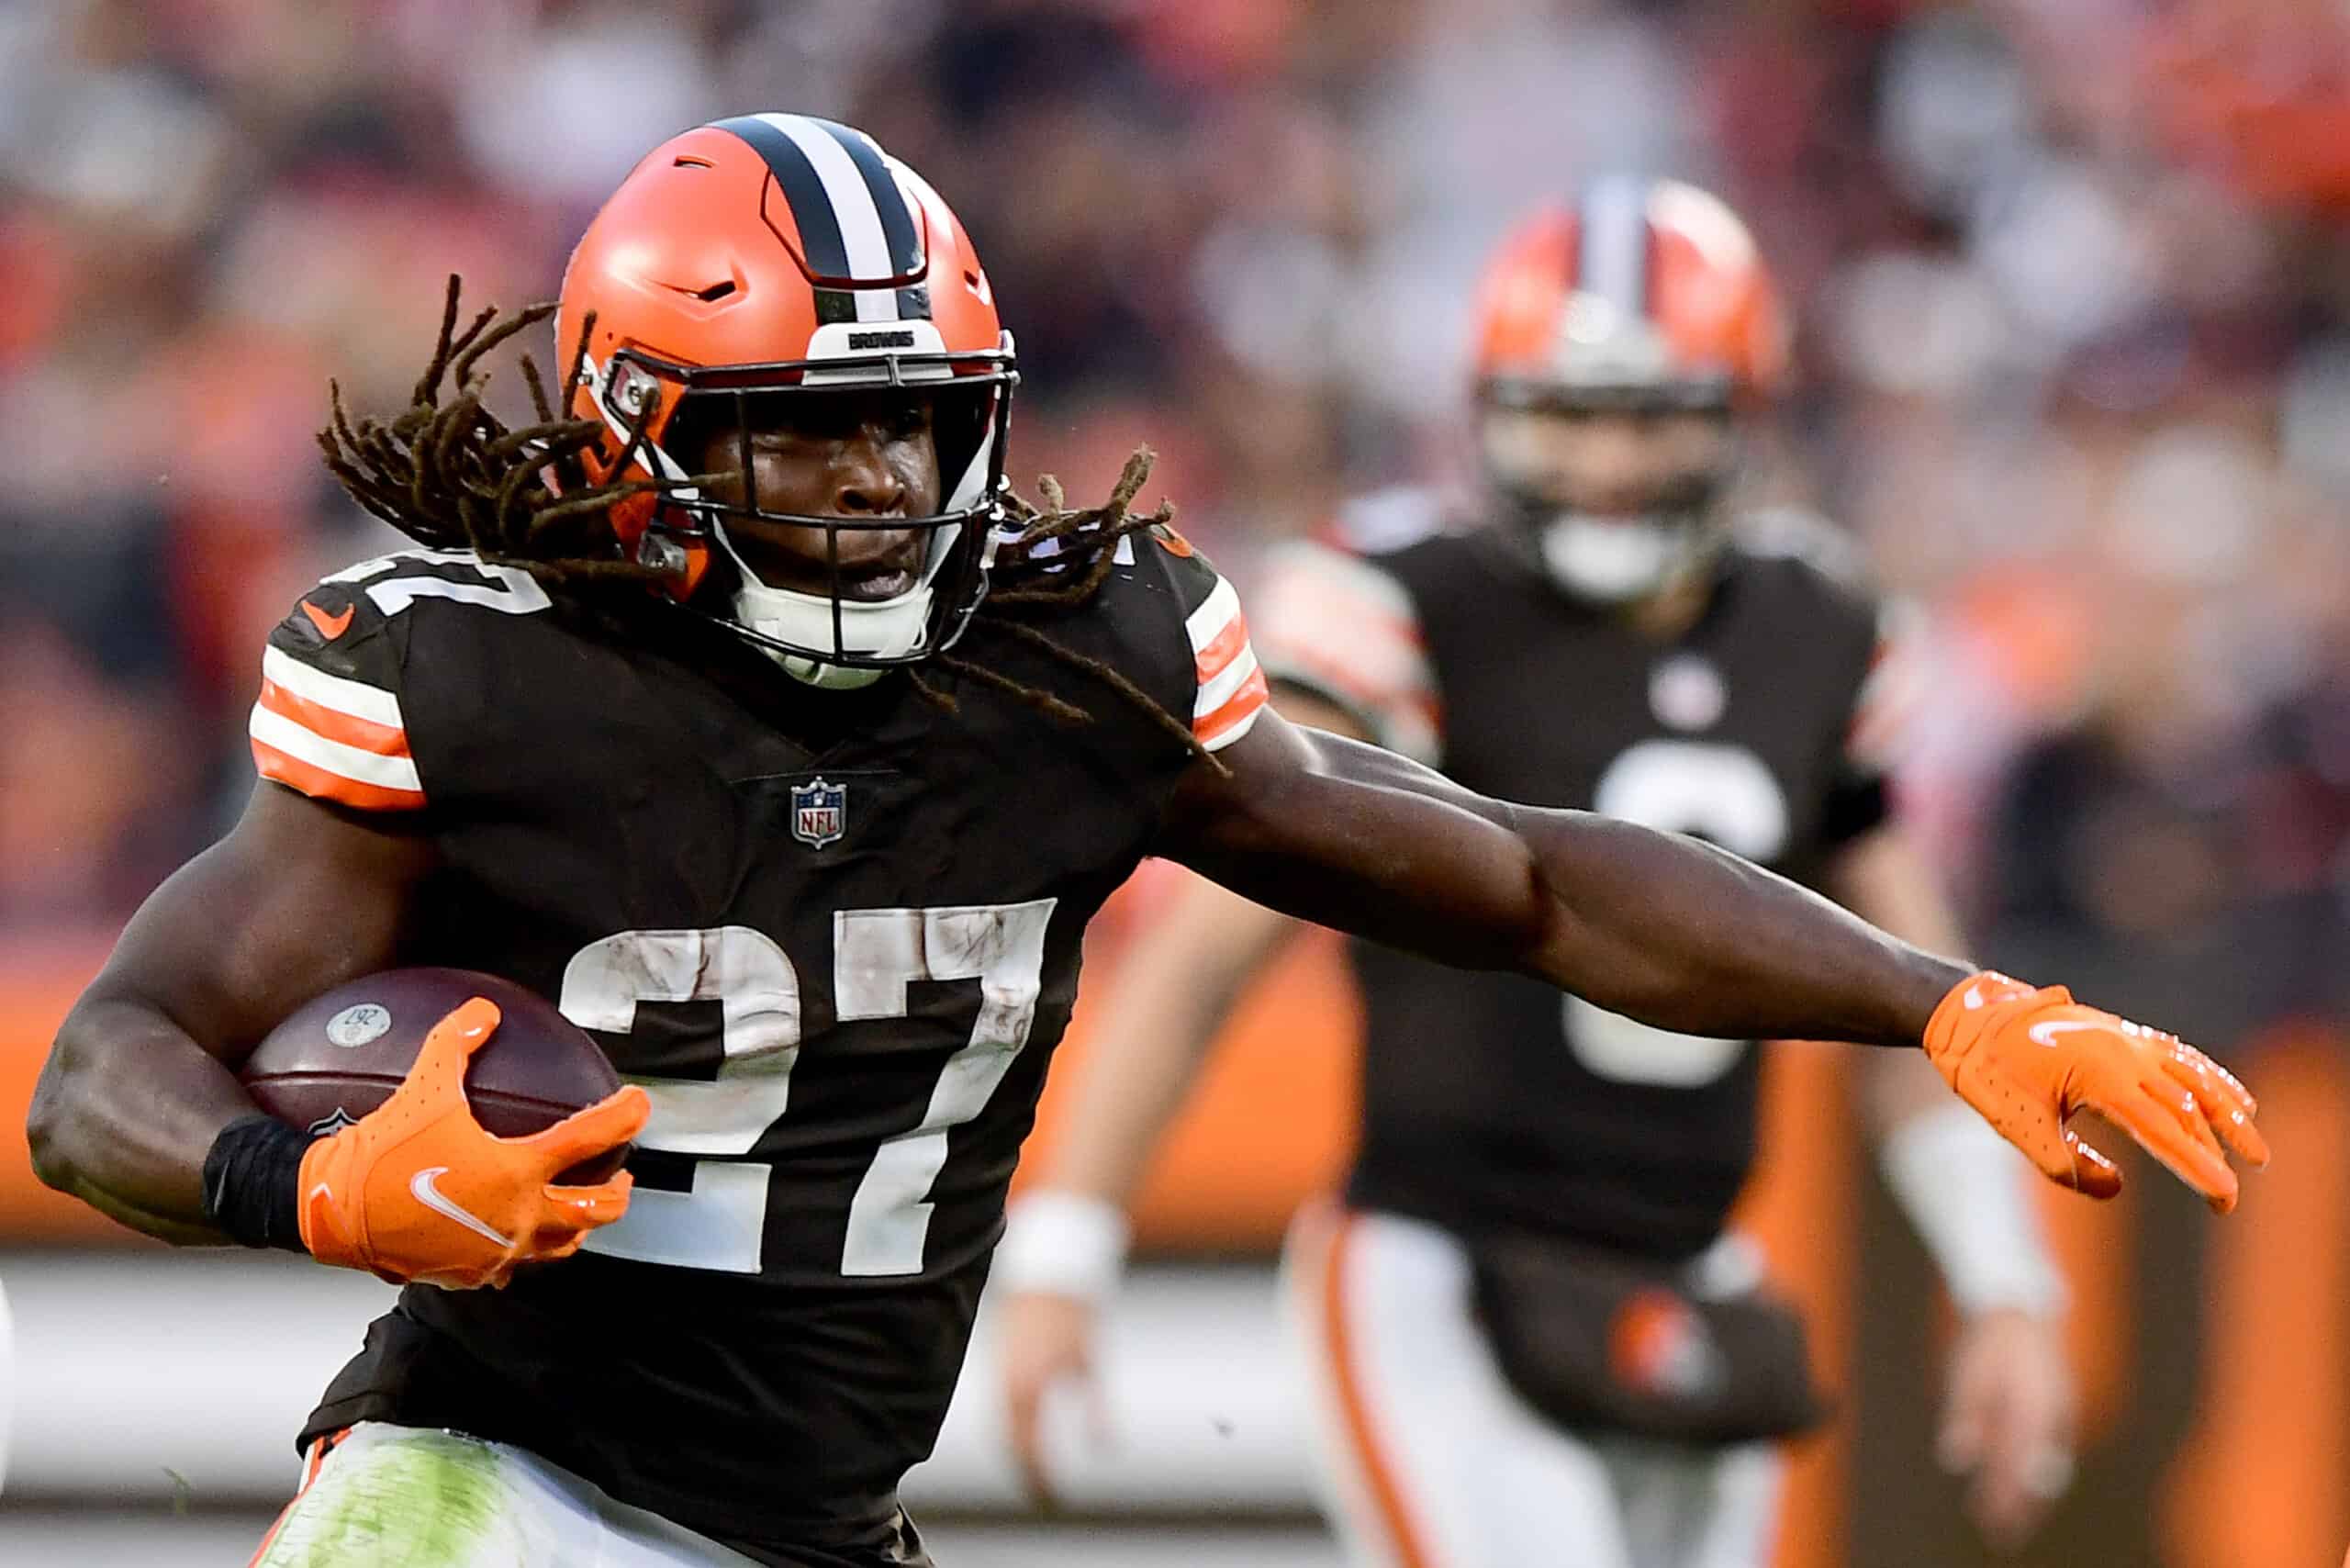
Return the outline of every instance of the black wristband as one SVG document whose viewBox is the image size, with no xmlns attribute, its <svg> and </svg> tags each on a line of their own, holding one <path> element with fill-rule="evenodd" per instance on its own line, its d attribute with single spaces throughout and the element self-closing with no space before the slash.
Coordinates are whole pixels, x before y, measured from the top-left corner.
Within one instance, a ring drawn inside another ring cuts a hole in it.
<svg viewBox="0 0 2350 1568">
<path fill-rule="evenodd" d="M 307 1252 L 300 1237 L 298 1221 L 299 1166 L 313 1139 L 307 1132 L 285 1125 L 265 1114 L 257 1114 L 233 1121 L 218 1134 L 205 1160 L 202 1176 L 204 1211 L 210 1221 L 243 1246 Z"/>
</svg>

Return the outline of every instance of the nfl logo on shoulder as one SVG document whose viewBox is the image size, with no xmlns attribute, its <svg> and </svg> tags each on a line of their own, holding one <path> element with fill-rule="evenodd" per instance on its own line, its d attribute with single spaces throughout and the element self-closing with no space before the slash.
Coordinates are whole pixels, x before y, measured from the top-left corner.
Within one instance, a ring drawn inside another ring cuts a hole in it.
<svg viewBox="0 0 2350 1568">
<path fill-rule="evenodd" d="M 831 784 L 820 777 L 804 785 L 792 788 L 790 794 L 793 837 L 819 850 L 842 837 L 845 830 L 845 788 Z"/>
</svg>

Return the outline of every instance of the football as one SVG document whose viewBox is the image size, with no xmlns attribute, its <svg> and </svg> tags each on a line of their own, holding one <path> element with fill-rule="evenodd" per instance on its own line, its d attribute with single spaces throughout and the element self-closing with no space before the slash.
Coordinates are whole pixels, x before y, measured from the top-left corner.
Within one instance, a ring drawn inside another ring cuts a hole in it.
<svg viewBox="0 0 2350 1568">
<path fill-rule="evenodd" d="M 400 1085 L 434 1023 L 473 996 L 487 997 L 499 1007 L 502 1020 L 487 1044 L 471 1058 L 464 1083 L 468 1101 L 482 1126 L 498 1137 L 519 1137 L 537 1132 L 619 1089 L 621 1081 L 597 1042 L 538 994 L 514 982 L 485 973 L 450 968 L 409 968 L 384 971 L 338 986 L 308 1002 L 275 1027 L 242 1064 L 241 1081 L 260 1108 L 281 1121 L 322 1136 L 358 1120 L 382 1103 Z M 565 1171 L 566 1181 L 598 1182 L 619 1169 L 625 1148 Z"/>
</svg>

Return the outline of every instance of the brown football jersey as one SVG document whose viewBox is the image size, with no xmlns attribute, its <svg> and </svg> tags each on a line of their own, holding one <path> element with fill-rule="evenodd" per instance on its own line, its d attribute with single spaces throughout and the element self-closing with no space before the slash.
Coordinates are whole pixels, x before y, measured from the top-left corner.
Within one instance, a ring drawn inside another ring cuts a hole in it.
<svg viewBox="0 0 2350 1568">
<path fill-rule="evenodd" d="M 1332 542 L 1291 546 L 1269 565 L 1255 596 L 1256 647 L 1275 684 L 1307 689 L 1352 711 L 1375 738 L 1494 798 L 1602 812 L 1693 834 L 1800 880 L 1816 878 L 1830 852 L 1884 820 L 1886 789 L 1872 753 L 1871 676 L 1881 648 L 1879 610 L 1844 569 L 1840 542 L 1812 520 L 1776 514 L 1747 520 L 1722 559 L 1704 613 L 1678 638 L 1661 644 L 1560 593 L 1497 527 L 1446 530 L 1429 503 L 1401 492 L 1357 508 Z M 1717 1235 L 1753 1159 L 1758 1062 L 1751 1043 L 1672 1036 L 1511 973 L 1461 971 L 1360 942 L 1351 949 L 1369 1018 L 1361 1139 L 1348 1190 L 1352 1202 L 1420 1216 L 1468 1235 L 1500 1229 L 1550 1234 L 1667 1258 L 1695 1253 Z"/>
</svg>

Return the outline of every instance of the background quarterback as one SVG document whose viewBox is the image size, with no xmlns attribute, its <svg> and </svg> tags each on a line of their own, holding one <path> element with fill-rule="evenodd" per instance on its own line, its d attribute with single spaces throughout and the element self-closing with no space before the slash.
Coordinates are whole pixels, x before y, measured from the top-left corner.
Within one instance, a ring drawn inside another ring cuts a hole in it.
<svg viewBox="0 0 2350 1568">
<path fill-rule="evenodd" d="M 1717 1036 L 1803 1035 L 1925 1048 L 1965 1097 L 2060 1180 L 2110 1193 L 2113 1169 L 2064 1128 L 2076 1108 L 2102 1110 L 2222 1209 L 2238 1193 L 2222 1148 L 2265 1157 L 2244 1089 L 2177 1038 L 1899 943 L 1790 883 L 1696 842 L 1587 814 L 1497 802 L 1380 749 L 1295 730 L 1270 711 L 1234 590 L 1178 534 L 1128 510 L 1139 466 L 1099 511 L 1026 513 L 1000 487 L 1014 364 L 984 271 L 945 202 L 860 131 L 808 117 L 761 114 L 701 126 L 655 149 L 597 214 L 570 263 L 557 321 L 559 391 L 519 431 L 484 409 L 481 356 L 548 312 L 448 319 L 411 409 L 383 420 L 337 411 L 324 444 L 345 487 L 427 547 L 334 573 L 271 633 L 252 733 L 262 779 L 240 824 L 151 896 L 61 1032 L 30 1116 L 42 1176 L 156 1236 L 279 1247 L 410 1282 L 305 1426 L 314 1477 L 263 1546 L 258 1563 L 878 1565 L 927 1560 L 895 1489 L 937 1434 L 1049 1050 L 1069 1017 L 1084 923 L 1147 852 L 1169 856 L 1274 906 L 1452 962 L 1514 968 L 1659 1028 Z M 274 1023 L 324 986 L 392 964 L 485 968 L 557 999 L 635 1082 L 549 1134 L 511 1141 L 484 1132 L 455 1087 L 497 1014 L 477 1002 L 453 1012 L 384 1107 L 317 1140 L 256 1114 L 232 1069 Z M 555 1182 L 576 1159 L 634 1137 L 631 1170 L 592 1186 Z M 842 832 L 794 834 L 783 813 L 822 779 Z"/>
<path fill-rule="evenodd" d="M 1327 543 L 1294 546 L 1267 569 L 1256 644 L 1287 717 L 1400 749 L 1478 790 L 1687 831 L 1826 889 L 1879 925 L 1940 949 L 1961 946 L 1954 918 L 1888 810 L 1881 755 L 1890 719 L 1883 617 L 1825 523 L 1786 511 L 1739 513 L 1732 492 L 1750 418 L 1785 385 L 1781 308 L 1743 222 L 1692 185 L 1618 175 L 1521 223 L 1494 256 L 1478 297 L 1475 422 L 1487 492 L 1484 515 L 1464 529 L 1426 494 L 1393 492 L 1355 504 Z M 1328 1406 L 1317 1427 L 1330 1510 L 1360 1561 L 1466 1564 L 1503 1560 L 1522 1541 L 1575 1563 L 1730 1568 L 1766 1557 L 1778 1461 L 1764 1440 L 1809 1419 L 1800 1337 L 1709 1329 L 1694 1302 L 1754 1301 L 1755 1260 L 1723 1226 L 1754 1159 L 1758 1053 L 1746 1043 L 1671 1036 L 1509 975 L 1461 973 L 1364 944 L 1352 952 L 1368 1018 L 1360 1140 L 1339 1212 L 1304 1215 L 1288 1249 L 1292 1317 Z M 1111 1052 L 1088 1068 L 1046 1188 L 1021 1200 L 1000 1270 L 1015 1442 L 1041 1473 L 1039 1406 L 1055 1377 L 1090 1369 L 1096 1297 L 1116 1272 L 1124 1205 L 1232 1001 L 1299 927 L 1288 919 L 1198 881 L 1176 894 L 1103 1001 Z M 1944 1457 L 1978 1473 L 1973 1502 L 1986 1533 L 2012 1543 L 2064 1483 L 2074 1399 L 2054 1327 L 2059 1291 L 2010 1153 L 1915 1059 L 1879 1056 L 1864 1093 L 1891 1182 L 1966 1317 L 1953 1354 Z M 1598 1348 L 1576 1389 L 1551 1388 L 1539 1346 L 1503 1340 L 1578 1334 Z M 1785 1383 L 1783 1403 L 1732 1415 L 1746 1391 Z"/>
</svg>

